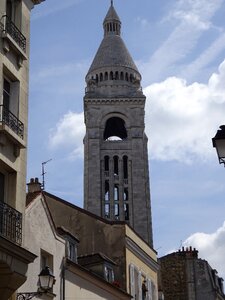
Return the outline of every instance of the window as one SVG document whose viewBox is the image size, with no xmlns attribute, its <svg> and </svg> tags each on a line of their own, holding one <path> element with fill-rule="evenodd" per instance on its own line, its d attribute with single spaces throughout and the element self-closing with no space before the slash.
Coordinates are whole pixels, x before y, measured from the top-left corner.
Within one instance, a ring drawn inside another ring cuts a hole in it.
<svg viewBox="0 0 225 300">
<path fill-rule="evenodd" d="M 146 277 L 146 274 L 144 274 L 139 270 L 137 266 L 130 264 L 130 293 L 133 297 L 135 299 L 140 300 L 138 299 L 145 300 L 156 300 L 158 299 L 157 294 L 157 290 L 156 285 L 151 279 Z"/>
<path fill-rule="evenodd" d="M 67 257 L 74 262 L 77 262 L 77 247 L 75 242 L 68 240 L 67 243 Z"/>
<path fill-rule="evenodd" d="M 20 85 L 18 80 L 17 80 L 7 72 L 7 76 L 4 76 L 3 79 L 3 100 L 2 104 L 3 104 L 5 110 L 9 112 L 9 111 L 13 113 L 16 117 L 18 117 L 19 105 L 19 89 Z"/>
<path fill-rule="evenodd" d="M 20 1 L 14 0 L 7 0 L 6 3 L 6 13 L 8 18 L 19 28 L 20 28 L 21 18 L 21 5 Z"/>
<path fill-rule="evenodd" d="M 5 178 L 4 174 L 0 173 L 0 202 L 4 202 L 4 192 L 5 182 Z"/>
<path fill-rule="evenodd" d="M 3 88 L 3 105 L 5 109 L 9 110 L 10 98 L 10 81 L 5 78 L 4 77 Z"/>
<path fill-rule="evenodd" d="M 114 273 L 112 267 L 108 266 L 105 266 L 104 269 L 104 274 L 105 272 L 104 276 L 106 280 L 107 281 L 111 283 L 114 281 Z"/>
<path fill-rule="evenodd" d="M 51 270 L 53 273 L 53 255 L 52 255 L 45 251 L 41 249 L 40 262 L 40 270 L 44 269 L 47 265 Z"/>
</svg>

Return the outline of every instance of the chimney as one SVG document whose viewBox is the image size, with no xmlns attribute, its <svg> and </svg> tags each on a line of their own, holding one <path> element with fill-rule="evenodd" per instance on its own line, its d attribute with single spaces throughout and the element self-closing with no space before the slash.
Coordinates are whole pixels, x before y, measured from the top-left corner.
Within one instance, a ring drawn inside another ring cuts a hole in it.
<svg viewBox="0 0 225 300">
<path fill-rule="evenodd" d="M 41 183 L 39 183 L 39 179 L 37 178 L 31 178 L 29 183 L 27 184 L 28 188 L 28 193 L 40 192 L 42 190 L 41 187 Z"/>
</svg>

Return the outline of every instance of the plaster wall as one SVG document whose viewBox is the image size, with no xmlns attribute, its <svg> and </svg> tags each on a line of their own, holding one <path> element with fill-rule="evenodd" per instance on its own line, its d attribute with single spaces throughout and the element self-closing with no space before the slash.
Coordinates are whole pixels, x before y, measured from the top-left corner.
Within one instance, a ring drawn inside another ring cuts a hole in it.
<svg viewBox="0 0 225 300">
<path fill-rule="evenodd" d="M 33 291 L 37 288 L 38 278 L 41 269 L 41 265 L 40 256 L 41 249 L 45 251 L 53 256 L 53 272 L 56 279 L 56 283 L 53 287 L 53 293 L 56 294 L 55 300 L 60 300 L 60 283 L 62 267 L 63 259 L 65 255 L 65 241 L 61 238 L 55 234 L 53 226 L 50 219 L 44 202 L 41 196 L 38 196 L 35 201 L 31 202 L 26 210 L 25 223 L 25 245 L 29 250 L 38 256 L 34 262 L 34 263 L 29 265 L 28 270 L 28 278 L 24 285 L 19 289 L 19 292 L 29 291 Z"/>
<path fill-rule="evenodd" d="M 85 279 L 69 271 L 66 271 L 65 290 L 66 291 L 65 295 L 65 299 L 71 299 L 75 298 L 81 300 L 91 299 L 96 300 L 112 300 L 127 299 L 131 299 L 127 296 L 121 296 L 119 292 L 118 292 L 116 296 L 109 292 L 109 287 L 104 284 L 103 282 L 101 286 L 100 285 L 93 282 L 88 281 L 87 277 L 86 279 Z"/>
<path fill-rule="evenodd" d="M 126 236 L 132 240 L 140 249 L 140 251 L 143 251 L 153 262 L 155 266 L 153 267 L 148 264 L 144 261 L 145 260 L 140 258 L 140 254 L 139 256 L 138 253 L 134 253 L 134 251 L 129 250 L 131 249 L 126 248 L 126 267 L 127 287 L 127 291 L 129 291 L 130 287 L 130 266 L 131 264 L 135 266 L 144 276 L 152 281 L 157 288 L 157 271 L 155 268 L 157 268 L 157 259 L 156 252 L 152 249 L 141 239 L 127 226 L 126 227 Z"/>
</svg>

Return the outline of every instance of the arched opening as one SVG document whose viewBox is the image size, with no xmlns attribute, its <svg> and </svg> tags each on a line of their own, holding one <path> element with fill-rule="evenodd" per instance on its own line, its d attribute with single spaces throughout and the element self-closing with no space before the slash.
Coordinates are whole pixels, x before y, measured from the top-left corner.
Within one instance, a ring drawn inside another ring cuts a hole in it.
<svg viewBox="0 0 225 300">
<path fill-rule="evenodd" d="M 115 219 L 118 220 L 119 218 L 119 204 L 115 204 L 114 207 L 114 211 Z"/>
<path fill-rule="evenodd" d="M 128 188 L 124 188 L 124 201 L 128 201 Z"/>
<path fill-rule="evenodd" d="M 105 72 L 105 80 L 108 80 L 108 72 Z"/>
<path fill-rule="evenodd" d="M 130 74 L 130 82 L 133 82 L 133 74 Z"/>
<path fill-rule="evenodd" d="M 120 80 L 124 80 L 124 73 L 122 71 L 120 74 Z"/>
<path fill-rule="evenodd" d="M 104 132 L 104 140 L 123 140 L 127 138 L 127 133 L 124 120 L 118 117 L 111 117 L 111 118 L 107 120 Z"/>
<path fill-rule="evenodd" d="M 98 74 L 96 74 L 96 83 L 98 83 L 99 79 Z"/>
<path fill-rule="evenodd" d="M 123 171 L 124 179 L 127 179 L 128 177 L 128 157 L 127 156 L 123 156 Z"/>
<path fill-rule="evenodd" d="M 119 188 L 116 184 L 114 187 L 114 201 L 119 201 Z"/>
<path fill-rule="evenodd" d="M 119 74 L 117 70 L 115 73 L 115 79 L 118 80 L 119 80 Z"/>
<path fill-rule="evenodd" d="M 106 203 L 104 206 L 105 219 L 106 218 L 108 218 L 109 220 L 110 216 L 110 204 Z"/>
<path fill-rule="evenodd" d="M 104 169 L 105 171 L 109 171 L 109 156 L 105 156 L 104 159 Z"/>
<path fill-rule="evenodd" d="M 110 75 L 110 80 L 113 80 L 113 72 L 111 70 Z"/>
<path fill-rule="evenodd" d="M 125 76 L 125 80 L 128 81 L 128 73 L 126 73 Z"/>
<path fill-rule="evenodd" d="M 114 156 L 113 158 L 114 166 L 114 176 L 117 175 L 119 175 L 119 160 L 118 156 Z"/>
<path fill-rule="evenodd" d="M 129 219 L 129 204 L 125 203 L 127 204 L 124 204 L 124 216 L 126 221 L 130 220 Z"/>
<path fill-rule="evenodd" d="M 100 73 L 100 82 L 103 81 L 103 75 L 104 74 Z"/>
<path fill-rule="evenodd" d="M 105 182 L 105 197 L 104 197 L 106 202 L 110 200 L 109 193 L 109 182 L 107 179 Z"/>
</svg>

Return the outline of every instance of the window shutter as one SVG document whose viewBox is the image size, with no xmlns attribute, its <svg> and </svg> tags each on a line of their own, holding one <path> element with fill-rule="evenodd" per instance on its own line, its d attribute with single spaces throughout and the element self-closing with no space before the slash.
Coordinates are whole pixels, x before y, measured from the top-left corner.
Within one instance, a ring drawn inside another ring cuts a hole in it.
<svg viewBox="0 0 225 300">
<path fill-rule="evenodd" d="M 158 297 L 157 296 L 156 286 L 154 282 L 152 282 L 152 300 L 157 300 Z"/>
<path fill-rule="evenodd" d="M 134 276 L 134 265 L 130 264 L 130 293 L 134 298 L 135 296 L 135 291 Z"/>
<path fill-rule="evenodd" d="M 152 283 L 150 279 L 147 279 L 147 290 L 148 288 L 147 296 L 147 300 L 153 300 L 152 293 Z"/>
<path fill-rule="evenodd" d="M 142 278 L 141 273 L 139 270 L 138 277 L 138 300 L 142 300 L 142 279 L 141 276 Z"/>
</svg>

